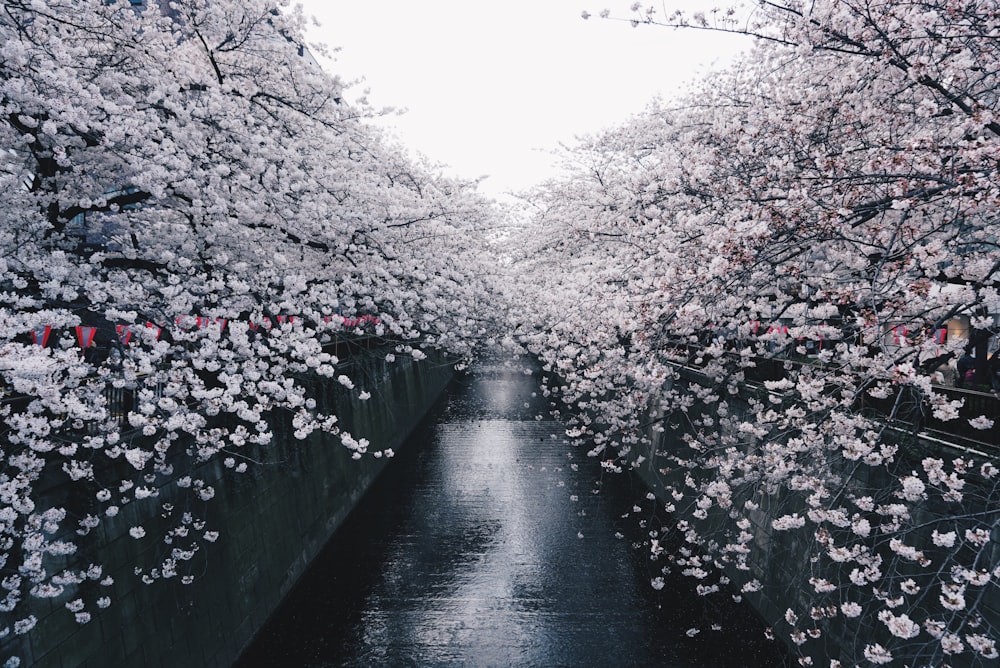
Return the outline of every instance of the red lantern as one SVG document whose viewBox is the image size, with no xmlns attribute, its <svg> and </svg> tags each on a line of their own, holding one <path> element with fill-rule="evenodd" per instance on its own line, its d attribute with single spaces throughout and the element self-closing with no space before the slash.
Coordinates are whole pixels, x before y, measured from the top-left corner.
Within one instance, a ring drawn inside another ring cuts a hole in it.
<svg viewBox="0 0 1000 668">
<path fill-rule="evenodd" d="M 38 329 L 30 332 L 32 340 L 32 343 L 41 347 L 45 347 L 46 345 L 52 329 L 51 325 L 46 325 Z"/>
<path fill-rule="evenodd" d="M 78 326 L 75 328 L 78 344 L 83 349 L 89 348 L 93 343 L 96 332 L 96 327 L 82 326 Z"/>
<path fill-rule="evenodd" d="M 116 327 L 116 333 L 121 344 L 126 345 L 130 343 L 133 333 L 132 327 L 128 325 L 118 324 Z"/>
</svg>

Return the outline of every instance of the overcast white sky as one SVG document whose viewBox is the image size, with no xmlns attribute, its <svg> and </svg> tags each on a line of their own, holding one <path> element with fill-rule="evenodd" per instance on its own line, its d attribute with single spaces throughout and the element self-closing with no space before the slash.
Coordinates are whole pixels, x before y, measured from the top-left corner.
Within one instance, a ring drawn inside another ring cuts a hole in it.
<svg viewBox="0 0 1000 668">
<path fill-rule="evenodd" d="M 644 108 L 654 96 L 673 97 L 687 82 L 750 45 L 736 36 L 642 26 L 600 19 L 596 15 L 605 7 L 627 10 L 628 2 L 611 0 L 479 0 L 301 0 L 307 15 L 315 16 L 323 25 L 309 34 L 310 40 L 341 48 L 331 69 L 346 79 L 365 78 L 347 97 L 356 97 L 368 88 L 370 103 L 407 109 L 406 114 L 385 121 L 408 147 L 450 167 L 449 172 L 468 178 L 488 176 L 480 188 L 489 195 L 525 188 L 554 173 L 551 151 L 581 135 L 616 125 Z M 667 5 L 702 8 L 717 4 L 718 0 L 668 0 Z M 580 18 L 584 8 L 595 15 L 588 20 Z"/>
</svg>

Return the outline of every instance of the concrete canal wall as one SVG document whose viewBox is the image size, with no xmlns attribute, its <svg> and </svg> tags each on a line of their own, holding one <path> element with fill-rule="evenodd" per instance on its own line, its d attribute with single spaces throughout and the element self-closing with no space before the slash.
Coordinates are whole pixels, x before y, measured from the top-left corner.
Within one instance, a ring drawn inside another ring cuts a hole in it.
<svg viewBox="0 0 1000 668">
<path fill-rule="evenodd" d="M 11 634 L 0 641 L 0 665 L 7 656 L 20 655 L 22 667 L 71 668 L 230 666 L 386 465 L 386 458 L 353 459 L 337 437 L 315 434 L 304 441 L 293 440 L 288 420 L 274 419 L 274 443 L 258 452 L 262 461 L 240 476 L 215 461 L 187 474 L 195 474 L 215 487 L 215 497 L 208 505 L 208 526 L 222 534 L 217 543 L 205 546 L 196 557 L 205 563 L 195 583 L 184 586 L 176 578 L 145 585 L 132 573 L 137 564 L 149 566 L 162 556 L 163 545 L 130 539 L 128 529 L 138 519 L 134 509 L 124 507 L 117 521 L 101 527 L 92 552 L 79 555 L 89 563 L 105 563 L 105 573 L 114 577 L 111 607 L 96 611 L 91 621 L 80 627 L 63 607 L 64 597 L 54 600 L 34 599 L 37 628 L 22 637 Z M 381 355 L 365 354 L 350 359 L 352 379 L 365 378 L 371 398 L 364 402 L 332 380 L 313 387 L 320 411 L 337 414 L 341 425 L 356 437 L 369 439 L 371 451 L 399 447 L 440 395 L 453 374 L 451 366 L 429 359 L 419 362 L 403 356 L 388 365 Z M 172 527 L 143 519 L 147 534 L 158 535 Z"/>
<path fill-rule="evenodd" d="M 735 590 L 755 577 L 763 585 L 760 591 L 743 595 L 766 623 L 773 624 L 775 635 L 794 649 L 788 636 L 792 627 L 784 621 L 786 609 L 808 610 L 815 600 L 809 578 L 817 573 L 816 559 L 817 545 L 799 532 L 773 530 L 772 521 L 785 514 L 794 512 L 805 515 L 806 504 L 785 494 L 780 500 L 757 498 L 761 505 L 747 516 L 753 525 L 747 530 L 754 535 L 748 571 L 731 566 L 724 569 Z M 685 489 L 686 469 L 678 468 L 668 457 L 681 441 L 690 422 L 678 420 L 673 424 L 667 421 L 663 432 L 648 429 L 649 446 L 633 447 L 630 457 L 643 456 L 644 460 L 633 469 L 662 503 L 674 502 L 669 489 Z M 850 654 L 850 648 L 857 648 L 857 626 L 846 623 L 840 615 L 826 621 L 822 640 L 811 641 L 807 652 L 813 656 L 816 665 L 829 665 L 829 659 L 839 659 L 846 665 L 865 662 Z M 919 463 L 925 456 L 950 461 L 957 457 L 974 458 L 980 463 L 990 457 L 925 435 L 900 434 L 901 447 L 897 457 L 903 471 L 921 467 Z M 885 468 L 861 466 L 834 472 L 843 477 L 846 488 L 873 489 L 890 484 Z M 748 398 L 755 393 L 759 401 L 766 397 L 752 386 L 742 385 L 739 395 L 727 397 L 730 415 L 749 412 Z M 955 509 L 925 502 L 914 509 L 914 525 L 951 513 Z M 987 622 L 1000 626 L 1000 598 L 992 587 L 980 610 Z M 704 536 L 733 522 L 714 506 L 707 518 L 697 525 Z M 678 383 L 713 386 L 713 382 L 694 369 L 681 368 Z M 968 653 L 948 659 L 953 667 L 981 665 Z M 688 412 L 692 417 L 701 410 L 715 416 L 715 409 L 696 404 Z M 1000 532 L 993 531 L 993 552 L 1000 555 Z M 936 547 L 927 544 L 914 546 L 934 556 Z M 883 631 L 879 622 L 871 633 Z M 756 447 L 745 442 L 742 447 Z M 887 479 L 874 479 L 879 474 Z M 968 489 L 969 497 L 976 491 Z M 819 660 L 825 653 L 827 661 Z M 736 442 L 747 439 L 736 437 Z"/>
</svg>

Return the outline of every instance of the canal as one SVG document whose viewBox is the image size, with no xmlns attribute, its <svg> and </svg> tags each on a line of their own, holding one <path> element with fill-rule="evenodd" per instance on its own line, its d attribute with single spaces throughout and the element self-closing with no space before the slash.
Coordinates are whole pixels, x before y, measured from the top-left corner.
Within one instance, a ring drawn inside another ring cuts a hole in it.
<svg viewBox="0 0 1000 668">
<path fill-rule="evenodd" d="M 668 576 L 661 591 L 649 584 L 663 566 L 650 560 L 633 504 L 651 504 L 621 476 L 598 482 L 594 462 L 565 443 L 563 429 L 556 421 L 535 419 L 546 407 L 535 393 L 537 379 L 517 365 L 485 364 L 452 383 L 444 397 L 271 618 L 237 664 L 238 668 L 350 666 L 580 666 L 773 667 L 784 663 L 780 648 L 764 639 L 764 627 L 746 608 L 728 596 L 697 597 L 688 578 Z"/>
</svg>

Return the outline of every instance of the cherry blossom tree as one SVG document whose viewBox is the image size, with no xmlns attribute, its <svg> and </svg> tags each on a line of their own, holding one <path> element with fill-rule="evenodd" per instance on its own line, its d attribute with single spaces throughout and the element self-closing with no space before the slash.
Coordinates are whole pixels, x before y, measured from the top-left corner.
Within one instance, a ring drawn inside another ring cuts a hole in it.
<svg viewBox="0 0 1000 668">
<path fill-rule="evenodd" d="M 986 664 L 997 659 L 995 603 L 1000 572 L 995 556 L 997 468 L 986 447 L 997 439 L 993 409 L 972 410 L 972 394 L 958 395 L 942 385 L 940 371 L 969 347 L 976 347 L 983 381 L 988 341 L 996 332 L 998 301 L 997 77 L 997 3 L 950 1 L 917 3 L 828 1 L 747 2 L 699 16 L 635 4 L 626 21 L 741 32 L 757 40 L 751 54 L 670 107 L 662 103 L 622 127 L 586 142 L 569 155 L 574 175 L 535 194 L 536 226 L 519 244 L 527 251 L 517 264 L 526 284 L 543 284 L 549 296 L 520 327 L 520 340 L 544 360 L 549 392 L 573 415 L 569 433 L 610 471 L 646 467 L 659 482 L 673 529 L 651 539 L 652 558 L 673 544 L 668 562 L 715 591 L 711 577 L 736 578 L 744 593 L 777 602 L 780 586 L 800 593 L 775 624 L 808 666 L 826 656 L 835 663 Z M 929 447 L 917 436 L 929 423 L 947 431 L 972 432 L 973 448 Z M 794 579 L 764 580 L 756 564 L 767 559 L 799 564 Z M 942 338 L 941 330 L 960 317 L 971 324 L 969 336 Z"/>
<path fill-rule="evenodd" d="M 101 564 L 75 564 L 76 544 L 131 502 L 169 491 L 200 508 L 215 495 L 210 484 L 183 471 L 216 459 L 238 473 L 253 464 L 247 448 L 267 446 L 272 436 L 268 415 L 287 412 L 299 439 L 316 430 L 333 432 L 358 456 L 371 455 L 362 436 L 341 432 L 336 416 L 319 413 L 301 378 L 329 378 L 365 398 L 369 389 L 342 370 L 331 343 L 348 338 L 371 338 L 388 346 L 388 354 L 422 358 L 433 347 L 454 363 L 472 355 L 472 343 L 497 328 L 491 237 L 500 223 L 497 210 L 468 183 L 443 177 L 393 144 L 363 121 L 375 112 L 345 99 L 343 82 L 319 68 L 302 40 L 303 16 L 286 2 L 197 0 L 167 3 L 90 0 L 4 1 L 0 15 L 0 560 L 2 635 L 29 633 L 36 619 L 28 613 L 30 598 L 66 599 L 82 581 L 112 584 Z M 171 551 L 158 566 L 138 573 L 144 580 L 193 579 L 192 554 L 219 538 L 200 510 L 177 514 Z M 65 604 L 81 624 L 112 600 L 100 593 Z M 42 495 L 58 479 L 68 484 L 79 503 Z M 129 531 L 136 540 L 161 541 L 138 523 Z"/>
</svg>

